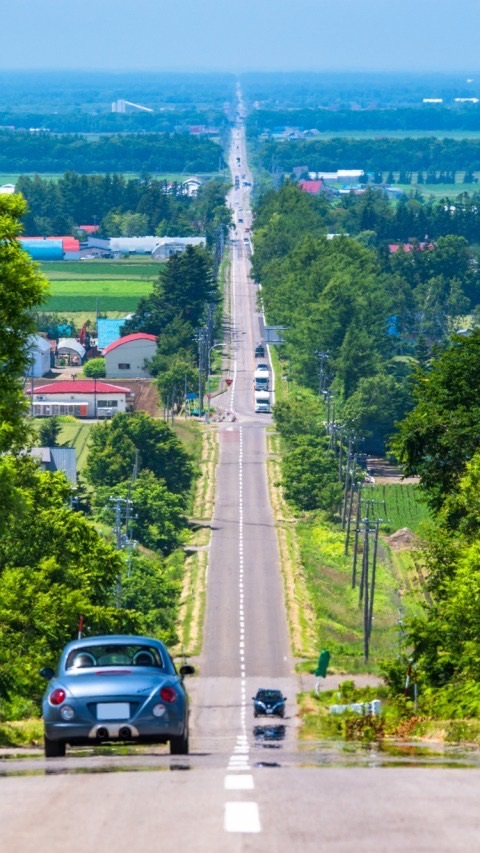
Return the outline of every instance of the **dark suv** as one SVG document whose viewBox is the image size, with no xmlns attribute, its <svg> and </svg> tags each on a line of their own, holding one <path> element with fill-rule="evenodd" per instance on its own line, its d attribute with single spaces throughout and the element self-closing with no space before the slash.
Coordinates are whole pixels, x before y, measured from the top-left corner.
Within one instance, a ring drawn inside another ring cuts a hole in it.
<svg viewBox="0 0 480 853">
<path fill-rule="evenodd" d="M 285 717 L 285 706 L 286 698 L 280 690 L 260 688 L 257 692 L 256 696 L 252 697 L 254 705 L 254 717 L 261 715 Z"/>
<path fill-rule="evenodd" d="M 265 356 L 265 349 L 263 345 L 262 344 L 258 344 L 255 349 L 255 358 L 264 358 Z"/>
</svg>

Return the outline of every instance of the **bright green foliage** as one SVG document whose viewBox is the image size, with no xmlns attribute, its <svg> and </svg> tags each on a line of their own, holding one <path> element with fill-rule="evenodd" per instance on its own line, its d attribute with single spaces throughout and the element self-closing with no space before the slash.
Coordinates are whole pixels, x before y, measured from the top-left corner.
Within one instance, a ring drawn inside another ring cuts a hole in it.
<svg viewBox="0 0 480 853">
<path fill-rule="evenodd" d="M 133 611 L 129 613 L 115 606 L 113 590 L 122 569 L 122 558 L 104 541 L 82 515 L 69 509 L 67 503 L 71 489 L 62 475 L 42 472 L 27 455 L 16 459 L 3 459 L 0 468 L 7 468 L 15 500 L 11 503 L 6 521 L 7 533 L 0 538 L 0 696 L 8 702 L 12 697 L 23 696 L 37 702 L 44 686 L 38 676 L 40 666 L 54 664 L 63 645 L 75 637 L 80 615 L 84 616 L 87 632 L 135 631 L 141 627 L 140 615 Z"/>
<path fill-rule="evenodd" d="M 62 425 L 57 415 L 43 419 L 40 423 L 39 430 L 39 445 L 45 447 L 54 447 L 58 445 L 58 438 L 62 429 Z"/>
<path fill-rule="evenodd" d="M 121 584 L 121 603 L 124 608 L 142 613 L 142 630 L 145 634 L 158 637 L 171 646 L 177 641 L 176 629 L 177 605 L 181 591 L 181 581 L 183 569 L 183 554 L 179 550 L 165 560 L 157 558 L 146 558 L 138 554 L 133 556 L 130 570 L 124 573 Z"/>
<path fill-rule="evenodd" d="M 164 481 L 168 490 L 174 493 L 186 495 L 191 485 L 193 476 L 193 467 L 189 455 L 170 427 L 162 421 L 156 420 L 145 413 L 124 414 L 119 412 L 111 421 L 106 421 L 94 427 L 91 432 L 89 457 L 85 471 L 86 479 L 96 487 L 116 485 L 131 478 L 138 450 L 138 470 L 148 469 L 158 478 Z"/>
<path fill-rule="evenodd" d="M 27 206 L 19 195 L 0 195 L 0 380 L 0 454 L 12 449 L 21 448 L 27 436 L 27 428 L 24 419 L 27 409 L 27 403 L 23 393 L 21 378 L 27 371 L 30 359 L 27 346 L 27 337 L 36 331 L 34 311 L 46 297 L 47 281 L 38 273 L 36 265 L 32 263 L 27 253 L 23 251 L 17 238 L 21 231 L 19 221 Z"/>
<path fill-rule="evenodd" d="M 168 402 L 171 407 L 172 401 L 178 405 L 183 404 L 185 397 L 185 393 L 198 392 L 198 370 L 185 358 L 178 357 L 171 359 L 167 369 L 158 373 L 157 380 L 157 385 L 161 399 L 166 402 Z M 156 362 L 158 365 L 159 356 L 157 356 Z"/>
<path fill-rule="evenodd" d="M 105 359 L 101 357 L 97 357 L 99 358 L 94 358 L 86 362 L 83 368 L 83 375 L 90 378 L 103 378 L 106 374 Z"/>
<path fill-rule="evenodd" d="M 336 461 L 333 452 L 328 450 L 328 439 L 304 436 L 296 442 L 296 446 L 287 453 L 282 461 L 282 481 L 286 499 L 301 511 L 321 509 L 333 514 L 340 504 L 342 492 L 342 487 L 339 483 Z"/>
<path fill-rule="evenodd" d="M 132 500 L 130 531 L 132 536 L 147 548 L 168 554 L 179 545 L 186 527 L 186 519 L 184 514 L 185 502 L 183 497 L 168 490 L 162 480 L 157 479 L 151 471 L 147 469 L 142 471 L 132 484 L 125 482 L 111 489 L 98 489 L 95 498 L 95 506 L 105 508 L 100 515 L 110 523 L 114 522 L 114 509 L 109 501 L 110 495 Z"/>
<path fill-rule="evenodd" d="M 433 363 L 428 373 L 418 373 L 413 393 L 417 404 L 400 425 L 399 433 L 391 443 L 407 474 L 418 474 L 430 505 L 435 511 L 440 508 L 449 494 L 455 491 L 468 461 L 480 447 L 480 434 L 478 428 L 480 416 L 480 331 L 475 331 L 468 337 L 453 337 L 450 345 Z"/>
<path fill-rule="evenodd" d="M 160 345 L 162 340 L 162 335 L 169 335 L 171 323 L 176 322 L 185 327 L 180 343 L 174 347 L 173 352 L 177 352 L 183 341 L 194 347 L 193 337 L 195 329 L 201 324 L 207 303 L 215 298 L 216 287 L 212 275 L 212 260 L 210 254 L 204 248 L 188 246 L 184 253 L 173 255 L 160 271 L 159 279 L 150 296 L 141 300 L 134 317 L 125 323 L 123 330 L 126 334 L 133 332 L 144 332 L 160 336 Z"/>
</svg>

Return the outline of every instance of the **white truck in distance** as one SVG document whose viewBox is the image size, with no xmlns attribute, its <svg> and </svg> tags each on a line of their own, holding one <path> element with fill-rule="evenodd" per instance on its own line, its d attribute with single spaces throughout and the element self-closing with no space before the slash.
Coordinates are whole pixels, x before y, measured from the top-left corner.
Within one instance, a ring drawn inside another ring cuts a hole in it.
<svg viewBox="0 0 480 853">
<path fill-rule="evenodd" d="M 269 391 L 269 375 L 267 371 L 260 369 L 256 369 L 254 373 L 254 391 Z"/>
<path fill-rule="evenodd" d="M 255 413 L 270 413 L 271 409 L 270 394 L 268 391 L 255 391 L 254 396 L 254 409 Z"/>
</svg>

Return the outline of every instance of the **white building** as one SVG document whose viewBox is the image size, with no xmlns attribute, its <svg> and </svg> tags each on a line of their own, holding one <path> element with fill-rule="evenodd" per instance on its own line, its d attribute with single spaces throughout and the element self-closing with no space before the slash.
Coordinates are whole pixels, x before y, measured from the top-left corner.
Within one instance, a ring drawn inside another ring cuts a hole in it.
<svg viewBox="0 0 480 853">
<path fill-rule="evenodd" d="M 156 337 L 150 334 L 142 333 L 136 333 L 120 338 L 107 346 L 102 353 L 105 360 L 106 377 L 139 378 L 149 377 L 150 373 L 144 364 L 152 360 L 156 352 Z"/>
<path fill-rule="evenodd" d="M 62 363 L 69 366 L 80 366 L 83 362 L 85 357 L 86 351 L 84 347 L 80 342 L 73 338 L 61 338 L 58 342 L 55 354 L 57 365 L 62 366 Z"/>
<path fill-rule="evenodd" d="M 199 178 L 195 177 L 190 177 L 182 182 L 182 191 L 190 197 L 195 197 L 203 182 Z"/>
<path fill-rule="evenodd" d="M 206 239 L 203 237 L 165 237 L 161 238 L 157 238 L 157 242 L 155 247 L 152 252 L 152 258 L 159 260 L 168 259 L 171 255 L 184 252 L 188 246 L 206 246 Z"/>
<path fill-rule="evenodd" d="M 86 380 L 59 381 L 35 387 L 33 391 L 32 414 L 37 417 L 59 415 L 71 415 L 78 417 L 94 418 L 99 417 L 111 417 L 118 412 L 124 412 L 132 405 L 133 396 L 129 388 L 114 385 L 98 380 L 90 379 Z"/>
<path fill-rule="evenodd" d="M 27 342 L 27 347 L 31 360 L 30 365 L 27 371 L 27 376 L 37 378 L 44 376 L 50 371 L 51 365 L 51 344 L 44 338 L 38 334 L 30 336 Z"/>
<path fill-rule="evenodd" d="M 11 183 L 7 183 L 0 186 L 0 194 L 13 194 L 15 191 L 15 185 Z"/>
</svg>

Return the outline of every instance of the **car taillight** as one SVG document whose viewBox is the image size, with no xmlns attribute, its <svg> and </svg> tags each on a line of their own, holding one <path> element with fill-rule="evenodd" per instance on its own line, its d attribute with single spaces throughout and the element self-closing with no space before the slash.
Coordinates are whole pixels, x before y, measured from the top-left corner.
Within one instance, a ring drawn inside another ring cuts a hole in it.
<svg viewBox="0 0 480 853">
<path fill-rule="evenodd" d="M 173 687 L 167 686 L 161 688 L 160 692 L 160 696 L 164 702 L 172 703 L 175 702 L 177 698 L 177 694 Z"/>
<path fill-rule="evenodd" d="M 50 704 L 56 706 L 61 705 L 64 701 L 66 697 L 66 692 L 60 688 L 56 688 L 51 692 L 49 699 Z"/>
</svg>

